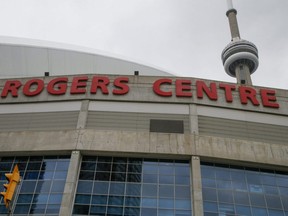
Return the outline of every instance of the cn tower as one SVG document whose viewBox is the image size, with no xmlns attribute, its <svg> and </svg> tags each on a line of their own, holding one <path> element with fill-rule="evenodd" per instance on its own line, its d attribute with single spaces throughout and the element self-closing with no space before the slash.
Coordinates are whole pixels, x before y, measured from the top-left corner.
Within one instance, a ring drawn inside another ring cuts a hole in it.
<svg viewBox="0 0 288 216">
<path fill-rule="evenodd" d="M 233 8 L 232 0 L 227 0 L 228 9 L 226 13 L 227 17 L 228 17 L 231 35 L 231 42 L 226 46 L 221 55 L 224 68 L 227 74 L 237 79 L 237 83 L 241 85 L 252 85 L 251 74 L 255 72 L 258 67 L 259 62 L 258 57 L 258 51 L 256 46 L 252 43 L 246 40 L 241 39 L 237 21 L 237 10 Z"/>
</svg>

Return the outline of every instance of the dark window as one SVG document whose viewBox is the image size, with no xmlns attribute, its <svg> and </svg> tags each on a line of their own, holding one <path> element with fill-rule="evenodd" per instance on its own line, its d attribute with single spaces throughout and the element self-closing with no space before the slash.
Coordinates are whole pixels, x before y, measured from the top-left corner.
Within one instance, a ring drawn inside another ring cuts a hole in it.
<svg viewBox="0 0 288 216">
<path fill-rule="evenodd" d="M 151 119 L 150 122 L 150 132 L 175 133 L 184 133 L 184 122 L 181 120 L 161 120 Z"/>
</svg>

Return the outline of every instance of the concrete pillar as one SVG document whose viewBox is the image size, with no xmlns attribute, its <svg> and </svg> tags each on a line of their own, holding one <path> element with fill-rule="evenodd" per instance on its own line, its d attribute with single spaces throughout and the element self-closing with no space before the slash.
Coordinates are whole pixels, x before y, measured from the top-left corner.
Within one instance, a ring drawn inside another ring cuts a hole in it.
<svg viewBox="0 0 288 216">
<path fill-rule="evenodd" d="M 251 75 L 250 70 L 247 64 L 240 64 L 236 66 L 235 70 L 237 81 L 237 83 L 241 85 L 241 84 L 244 85 L 252 85 Z"/>
<path fill-rule="evenodd" d="M 193 104 L 189 105 L 189 114 L 190 128 L 190 132 L 193 136 L 192 153 L 193 154 L 197 154 L 196 151 L 196 137 L 199 133 L 198 124 L 198 120 L 197 105 Z"/>
<path fill-rule="evenodd" d="M 189 104 L 189 109 L 190 125 L 190 133 L 196 135 L 200 134 L 199 133 L 198 126 L 198 118 L 197 109 L 197 105 L 193 104 L 191 104 L 190 106 Z"/>
<path fill-rule="evenodd" d="M 192 172 L 191 170 L 192 176 L 192 199 L 193 215 L 196 216 L 204 216 L 203 207 L 202 188 L 201 175 L 200 158 L 197 156 L 192 156 L 191 161 L 191 166 Z"/>
<path fill-rule="evenodd" d="M 83 100 L 81 105 L 81 109 L 79 113 L 77 125 L 77 129 L 82 129 L 86 127 L 86 123 L 88 114 L 89 102 L 89 100 Z"/>
<path fill-rule="evenodd" d="M 81 158 L 81 156 L 80 151 L 73 151 L 71 155 L 71 157 L 68 171 L 65 186 L 61 205 L 59 215 L 64 216 L 71 216 L 72 214 L 73 207 L 74 201 L 74 197 L 77 184 L 78 175 Z"/>
</svg>

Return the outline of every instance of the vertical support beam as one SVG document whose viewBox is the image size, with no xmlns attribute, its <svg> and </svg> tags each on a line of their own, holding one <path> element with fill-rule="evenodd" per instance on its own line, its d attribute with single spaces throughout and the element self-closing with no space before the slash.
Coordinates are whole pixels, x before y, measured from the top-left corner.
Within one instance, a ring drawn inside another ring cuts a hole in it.
<svg viewBox="0 0 288 216">
<path fill-rule="evenodd" d="M 199 133 L 198 126 L 198 118 L 197 109 L 197 105 L 193 104 L 191 104 L 190 106 L 189 104 L 189 109 L 190 125 L 190 133 L 196 135 L 200 134 Z"/>
<path fill-rule="evenodd" d="M 75 192 L 77 184 L 77 181 L 80 163 L 81 157 L 80 151 L 73 151 L 71 155 L 71 157 L 68 171 L 62 199 L 59 215 L 64 216 L 71 216 L 72 214 L 74 199 Z"/>
<path fill-rule="evenodd" d="M 201 175 L 200 158 L 197 156 L 192 156 L 191 161 L 191 169 L 192 177 L 192 199 L 193 215 L 196 216 L 202 216 L 204 215 L 203 208 L 202 188 Z"/>
<path fill-rule="evenodd" d="M 83 100 L 81 105 L 81 109 L 79 113 L 77 125 L 77 129 L 84 129 L 86 126 L 87 119 L 88 113 L 89 104 L 89 100 Z"/>
<path fill-rule="evenodd" d="M 196 137 L 199 133 L 198 124 L 198 120 L 197 105 L 193 104 L 192 104 L 190 105 L 189 106 L 189 112 L 190 128 L 190 135 L 191 133 L 193 138 L 192 149 L 192 154 L 197 154 L 196 149 Z"/>
<path fill-rule="evenodd" d="M 252 82 L 250 72 L 250 70 L 247 64 L 240 64 L 236 66 L 235 70 L 237 81 L 238 84 L 243 85 L 251 85 L 252 87 Z"/>
</svg>

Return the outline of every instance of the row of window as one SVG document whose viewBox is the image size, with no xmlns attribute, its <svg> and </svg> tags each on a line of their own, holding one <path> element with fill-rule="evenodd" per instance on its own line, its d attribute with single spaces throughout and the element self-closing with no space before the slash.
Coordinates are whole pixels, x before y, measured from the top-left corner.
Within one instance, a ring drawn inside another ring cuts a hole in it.
<svg viewBox="0 0 288 216">
<path fill-rule="evenodd" d="M 260 215 L 267 216 L 283 216 L 288 215 L 288 177 L 287 173 L 270 170 L 264 170 L 252 168 L 211 163 L 201 163 L 202 190 L 204 205 L 204 211 L 206 216 L 227 215 L 239 215 L 256 216 Z"/>
<path fill-rule="evenodd" d="M 124 158 L 102 157 L 83 157 L 73 212 L 76 215 L 140 215 L 144 216 L 170 215 L 174 215 L 191 216 L 191 201 L 190 166 L 189 161 L 167 160 Z"/>
<path fill-rule="evenodd" d="M 84 156 L 82 160 L 73 211 L 73 215 L 118 215 L 151 216 L 168 215 L 191 216 L 191 174 L 189 161 L 144 159 L 140 158 L 96 157 Z M 266 170 L 236 166 L 201 162 L 203 204 L 205 216 L 227 215 L 270 216 L 283 216 L 288 215 L 288 173 L 270 170 Z M 19 168 L 23 180 L 19 186 L 19 196 L 17 197 L 14 214 L 19 215 L 58 215 L 60 208 L 70 160 L 70 156 L 45 156 L 43 157 L 4 157 L 0 159 L 0 184 L 6 183 L 5 173 L 11 172 L 15 164 L 21 164 Z M 0 214 L 4 215 L 8 212 L 0 198 Z"/>
<path fill-rule="evenodd" d="M 5 173 L 11 172 L 16 164 L 18 164 L 20 175 L 22 179 L 19 185 L 19 194 L 17 198 L 14 213 L 14 215 L 59 215 L 59 212 L 67 174 L 70 160 L 70 156 L 32 156 L 30 157 L 4 157 L 0 158 L 0 184 L 6 184 Z M 0 214 L 7 215 L 7 210 L 3 202 L 3 198 L 1 196 Z"/>
</svg>

